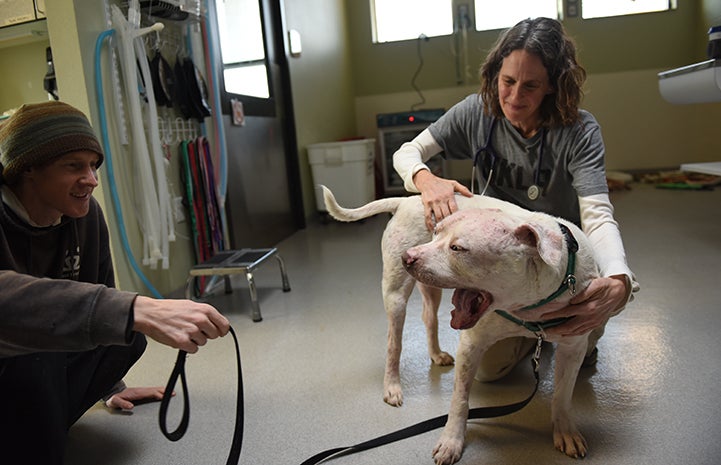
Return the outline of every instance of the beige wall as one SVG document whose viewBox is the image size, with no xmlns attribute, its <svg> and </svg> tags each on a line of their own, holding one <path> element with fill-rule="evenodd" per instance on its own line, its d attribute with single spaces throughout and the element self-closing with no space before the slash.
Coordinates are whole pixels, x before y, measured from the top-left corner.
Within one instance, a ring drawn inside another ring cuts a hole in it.
<svg viewBox="0 0 721 465">
<path fill-rule="evenodd" d="M 683 163 L 721 160 L 721 140 L 718 136 L 718 126 L 721 119 L 721 104 L 713 103 L 690 105 L 673 105 L 662 99 L 658 90 L 657 69 L 595 74 L 589 76 L 584 106 L 594 114 L 601 125 L 607 150 L 607 167 L 613 170 L 638 170 L 658 168 L 677 168 Z"/>
<path fill-rule="evenodd" d="M 24 103 L 48 101 L 48 96 L 43 87 L 43 79 L 47 71 L 45 50 L 50 45 L 46 37 L 41 40 L 34 42 L 10 47 L 0 48 L 0 69 L 4 76 L 0 88 L 0 113 L 18 107 Z M 19 78 L 6 78 L 9 70 Z"/>
<path fill-rule="evenodd" d="M 589 20 L 570 18 L 564 20 L 564 26 L 573 37 L 579 50 L 579 59 L 590 74 L 677 67 L 704 59 L 707 28 L 700 0 L 678 2 L 680 7 L 674 11 Z M 355 96 L 361 96 L 396 93 L 411 90 L 410 82 L 419 62 L 416 40 L 376 44 L 372 43 L 368 1 L 346 0 L 355 80 Z M 457 87 L 455 57 L 452 51 L 452 37 L 435 37 L 421 44 L 424 66 L 416 82 L 424 90 Z M 477 69 L 501 31 L 469 31 L 467 49 L 468 57 L 473 77 L 461 85 L 475 85 Z M 454 0 L 458 3 L 472 3 L 465 0 Z M 704 0 L 710 5 L 719 0 Z"/>
<path fill-rule="evenodd" d="M 290 58 L 290 69 L 296 129 L 306 216 L 311 218 L 315 213 L 315 188 L 308 160 L 306 147 L 313 143 L 333 141 L 357 135 L 354 112 L 352 58 L 349 52 L 349 39 L 346 26 L 347 14 L 344 0 L 285 0 L 286 27 L 300 32 L 302 44 L 301 56 Z"/>
<path fill-rule="evenodd" d="M 672 105 L 663 100 L 658 91 L 657 74 L 661 69 L 592 74 L 587 81 L 583 107 L 593 113 L 601 125 L 607 150 L 607 169 L 612 170 L 643 170 L 661 168 L 677 168 L 681 163 L 702 162 L 721 160 L 721 140 L 718 136 L 718 125 L 721 120 L 721 104 L 715 103 L 692 105 Z M 376 137 L 375 114 L 407 110 L 417 99 L 415 92 L 404 92 L 356 97 L 356 116 L 359 134 L 369 137 Z M 478 91 L 475 85 L 431 90 L 424 93 L 427 101 L 426 108 L 448 108 L 468 94 Z M 469 178 L 470 165 L 465 162 L 452 161 L 450 177 L 465 179 Z"/>
<path fill-rule="evenodd" d="M 721 24 L 721 2 L 711 0 L 702 2 L 679 2 L 679 9 L 669 12 L 585 21 L 576 18 L 565 20 L 564 25 L 577 42 L 581 62 L 588 71 L 585 99 L 582 106 L 593 113 L 600 122 L 607 147 L 607 167 L 611 170 L 637 170 L 678 167 L 682 163 L 721 160 L 721 138 L 717 137 L 718 123 L 721 119 L 721 104 L 673 105 L 663 101 L 658 90 L 657 72 L 705 60 L 708 24 Z M 390 44 L 372 44 L 366 3 L 348 0 L 349 12 L 354 19 L 350 24 L 356 88 L 356 117 L 359 134 L 371 137 L 375 135 L 375 114 L 407 110 L 420 99 L 409 84 L 418 62 L 415 40 Z M 423 108 L 449 108 L 464 96 L 477 90 L 477 82 L 469 81 L 457 86 L 453 57 L 448 48 L 449 38 L 435 38 L 423 43 L 424 67 L 417 81 L 427 101 Z M 469 41 L 469 50 L 478 67 L 484 55 L 480 51 L 487 50 L 498 35 L 498 30 L 491 33 L 471 33 Z M 468 163 L 452 162 L 451 176 L 467 178 Z"/>
</svg>

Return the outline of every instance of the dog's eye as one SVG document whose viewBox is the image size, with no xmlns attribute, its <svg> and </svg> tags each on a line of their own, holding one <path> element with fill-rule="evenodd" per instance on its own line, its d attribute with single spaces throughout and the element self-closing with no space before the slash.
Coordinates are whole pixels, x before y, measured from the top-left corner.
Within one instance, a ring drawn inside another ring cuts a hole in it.
<svg viewBox="0 0 721 465">
<path fill-rule="evenodd" d="M 451 244 L 450 247 L 451 250 L 457 252 L 461 252 L 466 250 L 466 249 L 456 244 Z"/>
</svg>

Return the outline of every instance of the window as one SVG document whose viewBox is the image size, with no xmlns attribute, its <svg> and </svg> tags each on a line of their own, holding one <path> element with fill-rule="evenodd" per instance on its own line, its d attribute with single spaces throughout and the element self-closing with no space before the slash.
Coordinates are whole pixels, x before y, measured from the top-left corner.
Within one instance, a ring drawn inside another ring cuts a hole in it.
<svg viewBox="0 0 721 465">
<path fill-rule="evenodd" d="M 370 0 L 373 29 L 373 39 L 375 43 L 417 39 L 421 34 L 430 37 L 450 35 L 454 32 L 454 10 L 460 21 L 466 18 L 468 8 L 467 4 L 455 0 Z M 481 30 L 500 29 L 512 26 L 524 18 L 543 16 L 557 18 L 558 14 L 558 0 L 474 0 L 476 29 Z"/>
<path fill-rule="evenodd" d="M 479 31 L 510 28 L 522 19 L 540 17 L 561 18 L 561 4 L 568 8 L 567 16 L 577 16 L 579 7 L 583 19 L 663 11 L 675 9 L 678 0 L 477 0 L 473 0 L 472 5 L 475 12 L 475 29 Z M 468 0 L 370 0 L 374 43 L 417 39 L 422 34 L 428 37 L 454 34 L 454 16 L 459 29 L 463 25 L 470 25 Z"/>
<path fill-rule="evenodd" d="M 475 14 L 476 30 L 483 31 L 483 30 L 504 29 L 512 26 L 522 20 L 528 18 L 543 17 L 558 18 L 558 4 L 557 0 L 505 0 L 501 2 L 497 0 L 475 0 Z"/>
<path fill-rule="evenodd" d="M 373 33 L 374 43 L 416 39 L 422 34 L 429 37 L 453 34 L 453 19 L 452 0 L 371 0 L 371 16 L 373 20 Z"/>
<path fill-rule="evenodd" d="M 229 0 L 215 3 L 217 10 L 225 89 L 227 92 L 261 98 L 266 98 L 270 97 L 260 9 L 258 0 Z"/>
<path fill-rule="evenodd" d="M 581 9 L 583 19 L 625 15 L 663 11 L 665 11 L 676 8 L 676 0 L 615 0 L 611 1 L 607 0 L 581 0 Z"/>
</svg>

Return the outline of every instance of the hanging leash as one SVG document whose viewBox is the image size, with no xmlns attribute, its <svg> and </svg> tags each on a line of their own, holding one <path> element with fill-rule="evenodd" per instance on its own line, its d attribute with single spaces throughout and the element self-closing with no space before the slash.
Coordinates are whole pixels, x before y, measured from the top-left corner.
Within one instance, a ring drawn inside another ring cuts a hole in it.
<svg viewBox="0 0 721 465">
<path fill-rule="evenodd" d="M 190 406 L 187 383 L 185 372 L 185 363 L 188 353 L 179 349 L 175 365 L 169 379 L 160 405 L 159 416 L 160 429 L 167 439 L 174 442 L 180 440 L 187 431 L 190 415 Z M 237 337 L 232 327 L 229 329 L 233 339 L 235 347 L 238 379 L 235 424 L 232 443 L 226 465 L 238 465 L 242 447 L 244 410 L 243 405 L 243 388 L 241 363 L 239 346 Z M 181 421 L 174 431 L 168 431 L 167 424 L 167 413 L 172 394 L 179 378 L 183 393 L 183 409 Z"/>
<path fill-rule="evenodd" d="M 331 459 L 356 453 L 392 443 L 415 436 L 440 428 L 446 424 L 449 415 L 445 415 L 427 420 L 408 427 L 353 446 L 340 447 L 324 451 L 304 461 L 301 465 L 315 465 Z M 536 348 L 532 358 L 533 371 L 535 379 L 535 385 L 533 391 L 525 400 L 509 405 L 490 407 L 479 407 L 469 410 L 468 420 L 474 419 L 493 418 L 507 415 L 517 412 L 527 405 L 535 395 L 540 383 L 539 368 L 542 343 L 544 339 L 542 334 L 538 332 Z"/>
</svg>

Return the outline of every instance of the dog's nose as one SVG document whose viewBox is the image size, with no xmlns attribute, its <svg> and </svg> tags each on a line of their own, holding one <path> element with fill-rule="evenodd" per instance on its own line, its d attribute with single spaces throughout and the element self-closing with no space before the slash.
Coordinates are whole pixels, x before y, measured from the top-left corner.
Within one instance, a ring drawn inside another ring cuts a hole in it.
<svg viewBox="0 0 721 465">
<path fill-rule="evenodd" d="M 402 255 L 402 259 L 403 265 L 406 268 L 411 268 L 416 261 L 417 257 L 409 251 L 405 251 Z"/>
</svg>

